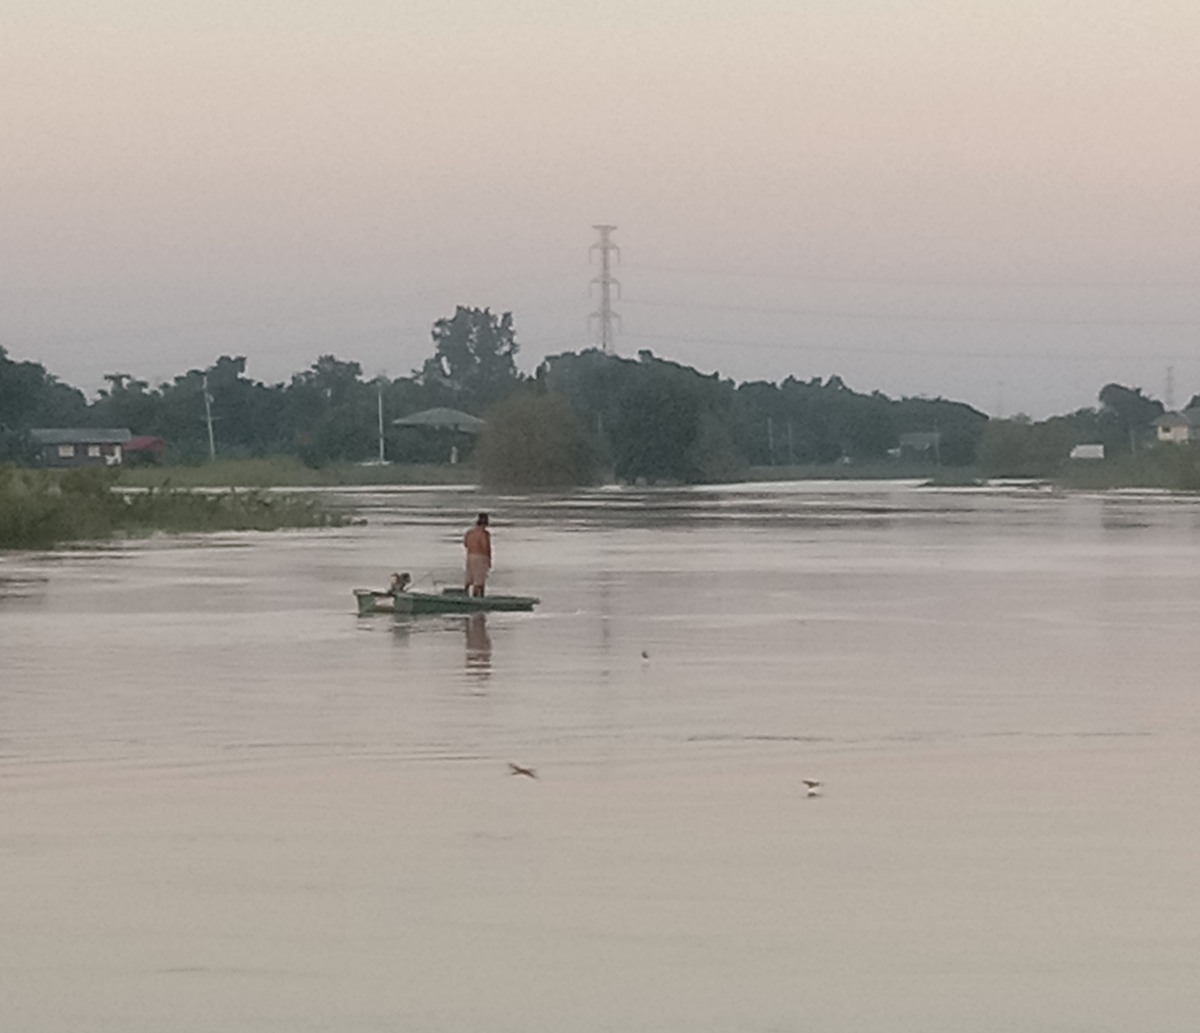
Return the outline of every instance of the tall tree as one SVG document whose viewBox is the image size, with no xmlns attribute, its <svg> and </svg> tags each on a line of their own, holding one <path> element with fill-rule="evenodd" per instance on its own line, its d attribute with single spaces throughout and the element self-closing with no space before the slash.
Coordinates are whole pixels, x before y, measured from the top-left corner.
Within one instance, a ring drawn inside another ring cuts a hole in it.
<svg viewBox="0 0 1200 1033">
<path fill-rule="evenodd" d="M 1098 425 L 1102 440 L 1109 453 L 1129 452 L 1150 438 L 1153 421 L 1163 414 L 1164 407 L 1162 403 L 1143 394 L 1141 388 L 1131 388 L 1111 382 L 1099 391 L 1100 408 Z"/>
<path fill-rule="evenodd" d="M 11 360 L 4 348 L 0 345 L 0 427 L 12 432 L 19 432 L 33 427 L 66 426 L 77 425 L 85 417 L 87 402 L 82 392 L 63 383 L 49 373 L 40 363 Z"/>
<path fill-rule="evenodd" d="M 433 325 L 432 336 L 436 351 L 424 364 L 418 376 L 424 386 L 440 385 L 448 390 L 458 407 L 480 411 L 506 397 L 522 380 L 514 362 L 518 349 L 511 311 L 496 317 L 490 310 L 458 306 L 453 317 L 440 319 Z"/>
</svg>

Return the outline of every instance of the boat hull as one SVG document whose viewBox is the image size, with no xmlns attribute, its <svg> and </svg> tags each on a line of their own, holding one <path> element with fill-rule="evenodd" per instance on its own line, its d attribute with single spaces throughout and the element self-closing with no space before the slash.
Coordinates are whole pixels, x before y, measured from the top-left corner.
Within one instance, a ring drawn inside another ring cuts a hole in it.
<svg viewBox="0 0 1200 1033">
<path fill-rule="evenodd" d="M 442 593 L 402 592 L 394 595 L 380 591 L 357 589 L 354 593 L 357 603 L 359 617 L 382 613 L 405 614 L 448 614 L 498 611 L 529 612 L 541 601 L 536 597 L 501 595 L 471 596 L 461 591 L 449 591 Z"/>
</svg>

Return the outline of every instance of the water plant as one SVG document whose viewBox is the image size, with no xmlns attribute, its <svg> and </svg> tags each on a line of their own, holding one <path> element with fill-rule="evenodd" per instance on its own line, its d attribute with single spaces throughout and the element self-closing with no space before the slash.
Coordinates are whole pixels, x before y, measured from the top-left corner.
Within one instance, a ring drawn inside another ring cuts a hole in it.
<svg viewBox="0 0 1200 1033">
<path fill-rule="evenodd" d="M 118 534 L 137 535 L 159 531 L 174 533 L 236 531 L 339 526 L 347 517 L 327 508 L 314 498 L 262 490 L 194 491 L 166 488 L 153 488 L 141 491 L 123 491 L 115 489 L 116 473 L 103 467 L 59 472 L 0 466 L 0 548 L 17 549 L 49 548 L 65 542 L 104 539 Z"/>
</svg>

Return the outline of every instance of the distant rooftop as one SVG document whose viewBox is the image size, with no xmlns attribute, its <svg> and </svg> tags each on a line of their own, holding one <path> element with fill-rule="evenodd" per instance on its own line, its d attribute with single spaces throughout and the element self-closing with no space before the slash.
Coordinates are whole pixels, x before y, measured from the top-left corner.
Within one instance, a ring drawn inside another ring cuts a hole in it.
<svg viewBox="0 0 1200 1033">
<path fill-rule="evenodd" d="M 485 425 L 485 421 L 480 418 L 461 411 L 445 407 L 435 407 L 392 421 L 395 426 L 424 427 L 435 429 L 451 430 L 474 434 L 480 433 Z"/>
<path fill-rule="evenodd" d="M 1200 426 L 1200 409 L 1190 408 L 1179 412 L 1174 411 L 1165 413 L 1152 422 L 1155 427 L 1183 426 Z"/>
<path fill-rule="evenodd" d="M 126 428 L 39 428 L 30 430 L 31 437 L 35 443 L 43 445 L 84 444 L 126 444 L 132 437 L 130 430 Z"/>
</svg>

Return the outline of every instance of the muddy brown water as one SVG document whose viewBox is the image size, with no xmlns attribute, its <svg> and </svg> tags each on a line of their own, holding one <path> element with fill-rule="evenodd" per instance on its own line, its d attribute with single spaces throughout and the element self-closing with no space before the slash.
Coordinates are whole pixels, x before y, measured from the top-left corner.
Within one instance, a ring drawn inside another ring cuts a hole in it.
<svg viewBox="0 0 1200 1033">
<path fill-rule="evenodd" d="M 476 1030 L 847 1031 L 1195 1030 L 1200 1012 L 1200 639 L 1200 500 L 1150 495 L 1063 495 L 1026 489 L 930 490 L 907 484 L 808 484 L 685 491 L 601 491 L 567 498 L 489 498 L 472 492 L 407 490 L 330 493 L 369 523 L 336 531 L 165 538 L 41 554 L 0 554 L 0 1029 L 29 1032 Z M 425 588 L 459 579 L 462 532 L 480 507 L 492 511 L 497 563 L 492 588 L 541 596 L 537 612 L 471 618 L 357 619 L 351 593 L 404 568 Z M 508 775 L 509 761 L 537 768 L 538 780 Z M 824 795 L 808 800 L 801 779 L 824 781 Z"/>
</svg>

